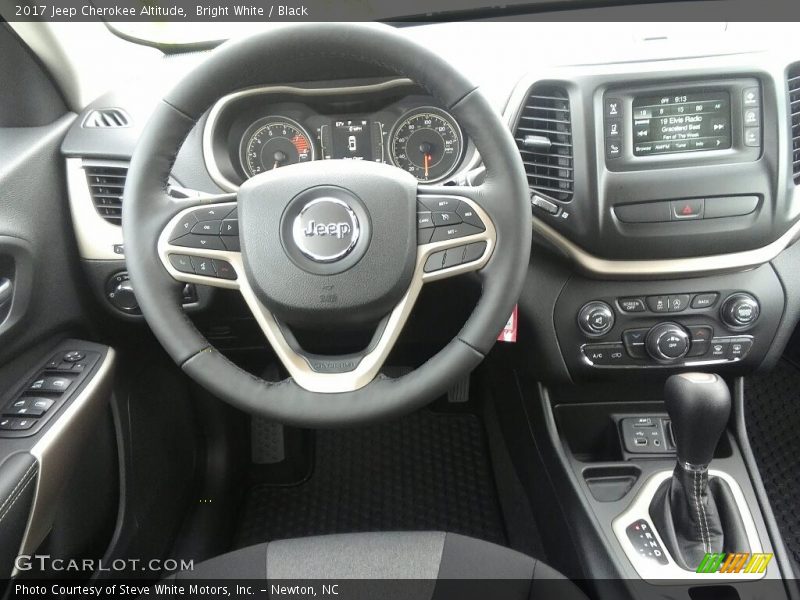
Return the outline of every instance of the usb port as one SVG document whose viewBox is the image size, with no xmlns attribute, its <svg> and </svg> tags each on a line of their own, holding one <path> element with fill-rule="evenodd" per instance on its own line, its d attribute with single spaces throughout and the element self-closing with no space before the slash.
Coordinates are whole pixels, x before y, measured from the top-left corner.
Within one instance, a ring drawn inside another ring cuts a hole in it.
<svg viewBox="0 0 800 600">
<path fill-rule="evenodd" d="M 634 440 L 635 445 L 638 446 L 647 446 L 648 444 L 648 439 L 638 438 Z"/>
</svg>

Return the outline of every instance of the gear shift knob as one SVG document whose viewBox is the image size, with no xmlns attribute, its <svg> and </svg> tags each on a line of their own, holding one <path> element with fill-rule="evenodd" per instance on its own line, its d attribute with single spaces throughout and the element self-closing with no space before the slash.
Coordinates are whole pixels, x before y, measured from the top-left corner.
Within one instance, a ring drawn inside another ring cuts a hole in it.
<svg viewBox="0 0 800 600">
<path fill-rule="evenodd" d="M 712 460 L 714 451 L 725 428 L 730 414 L 731 400 L 729 388 L 723 379 L 716 374 L 702 373 L 681 373 L 668 378 L 665 387 L 665 404 L 671 420 L 679 462 L 697 466 L 707 466 Z"/>
</svg>

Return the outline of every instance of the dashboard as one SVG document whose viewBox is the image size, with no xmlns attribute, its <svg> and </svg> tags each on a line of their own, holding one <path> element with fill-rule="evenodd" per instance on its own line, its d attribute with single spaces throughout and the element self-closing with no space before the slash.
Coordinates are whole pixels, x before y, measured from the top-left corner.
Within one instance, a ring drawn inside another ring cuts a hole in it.
<svg viewBox="0 0 800 600">
<path fill-rule="evenodd" d="M 203 149 L 206 166 L 214 181 L 223 189 L 233 191 L 247 179 L 260 173 L 292 164 L 329 159 L 363 160 L 391 164 L 410 173 L 422 184 L 442 183 L 452 179 L 463 165 L 468 165 L 477 158 L 473 145 L 465 137 L 457 121 L 433 99 L 409 80 L 394 79 L 375 83 L 316 87 L 304 86 L 269 86 L 241 91 L 222 98 L 212 109 L 204 126 Z"/>
<path fill-rule="evenodd" d="M 524 34 L 532 24 L 511 26 L 483 24 L 410 28 L 408 34 L 430 44 L 450 40 L 440 50 L 473 78 L 508 126 L 516 142 L 531 190 L 531 223 L 537 248 L 530 266 L 535 287 L 520 299 L 520 313 L 536 333 L 532 340 L 538 377 L 564 381 L 711 364 L 720 369 L 746 373 L 780 354 L 778 339 L 792 331 L 800 311 L 800 288 L 791 294 L 792 279 L 775 267 L 800 246 L 800 140 L 800 48 L 787 43 L 768 51 L 739 49 L 751 38 L 704 38 L 702 49 L 694 42 L 605 47 L 597 58 L 573 51 L 569 64 L 539 64 L 549 57 L 530 57 L 526 63 L 498 62 L 499 55 L 524 54 Z M 218 100 L 198 123 L 174 162 L 173 177 L 177 186 L 208 193 L 234 191 L 254 174 L 300 162 L 339 159 L 379 161 L 410 172 L 422 185 L 479 182 L 484 162 L 457 122 L 417 84 L 385 72 L 366 72 L 334 60 L 326 65 L 292 65 L 293 73 L 257 88 L 241 90 Z M 103 182 L 121 178 L 151 106 L 119 90 L 86 109 L 116 106 L 129 110 L 136 126 L 104 130 L 83 128 L 80 116 L 63 143 L 78 245 L 100 295 L 108 299 L 124 281 L 124 247 L 117 214 L 96 192 Z M 164 68 L 178 75 L 200 57 L 172 57 Z M 186 298 L 190 307 L 203 308 L 202 289 Z M 464 29 L 472 31 L 476 46 L 456 42 Z"/>
</svg>

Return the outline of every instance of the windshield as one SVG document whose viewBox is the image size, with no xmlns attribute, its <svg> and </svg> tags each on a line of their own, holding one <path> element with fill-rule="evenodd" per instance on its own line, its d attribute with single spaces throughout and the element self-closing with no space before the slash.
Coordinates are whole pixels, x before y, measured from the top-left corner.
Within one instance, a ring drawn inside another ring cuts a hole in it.
<svg viewBox="0 0 800 600">
<path fill-rule="evenodd" d="M 280 22 L 323 21 L 378 21 L 400 23 L 441 21 L 446 20 L 510 16 L 546 10 L 550 11 L 582 4 L 580 0 L 504 0 L 501 6 L 492 4 L 490 0 L 443 0 L 433 3 L 429 0 L 407 0 L 401 3 L 394 0 L 353 0 L 338 2 L 321 0 L 298 5 L 261 4 L 256 6 L 199 4 L 185 9 L 184 16 L 154 13 L 148 17 L 168 19 L 160 22 L 146 21 L 106 22 L 113 32 L 130 40 L 155 45 L 176 45 L 209 44 L 243 36 L 272 27 L 279 26 Z M 619 0 L 616 4 L 636 3 L 636 0 Z M 149 16 L 139 14 L 143 20 Z"/>
</svg>

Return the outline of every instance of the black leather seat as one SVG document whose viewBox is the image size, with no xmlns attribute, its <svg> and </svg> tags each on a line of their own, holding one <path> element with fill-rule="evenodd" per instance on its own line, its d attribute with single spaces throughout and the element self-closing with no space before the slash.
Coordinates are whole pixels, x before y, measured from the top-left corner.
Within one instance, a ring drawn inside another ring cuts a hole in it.
<svg viewBox="0 0 800 600">
<path fill-rule="evenodd" d="M 333 580 L 341 582 L 338 598 L 362 597 L 401 598 L 409 600 L 491 598 L 515 600 L 557 597 L 562 600 L 587 598 L 575 585 L 545 563 L 504 547 L 456 534 L 440 532 L 389 532 L 341 534 L 284 540 L 256 545 L 225 554 L 196 565 L 193 571 L 177 573 L 176 580 L 252 580 L 286 583 L 290 582 Z"/>
</svg>

